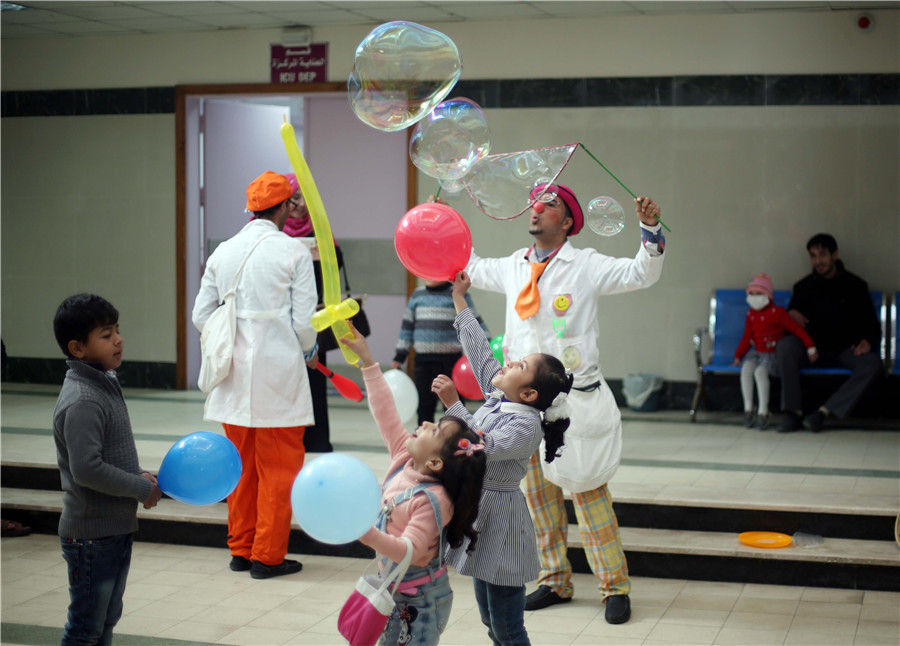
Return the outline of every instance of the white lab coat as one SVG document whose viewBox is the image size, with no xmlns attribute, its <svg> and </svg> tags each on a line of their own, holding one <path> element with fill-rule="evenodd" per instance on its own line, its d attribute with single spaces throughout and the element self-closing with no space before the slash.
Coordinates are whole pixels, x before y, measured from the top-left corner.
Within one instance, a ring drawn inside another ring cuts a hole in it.
<svg viewBox="0 0 900 646">
<path fill-rule="evenodd" d="M 503 346 L 505 356 L 517 360 L 529 354 L 539 352 L 554 355 L 576 376 L 569 400 L 573 411 L 562 454 L 551 463 L 541 462 L 547 479 L 570 491 L 581 492 L 596 488 L 608 482 L 617 470 L 621 454 L 621 418 L 615 399 L 601 375 L 598 346 L 598 296 L 632 291 L 652 285 L 661 276 L 663 256 L 652 257 L 642 245 L 634 258 L 615 258 L 601 254 L 593 249 L 575 249 L 568 240 L 548 265 L 538 282 L 541 299 L 538 313 L 525 321 L 520 319 L 514 308 L 517 297 L 531 277 L 530 264 L 526 257 L 528 249 L 521 249 L 506 258 L 484 259 L 473 253 L 466 269 L 475 287 L 506 294 L 506 329 Z M 580 392 L 574 389 L 599 382 L 601 386 L 589 392 Z"/>
<path fill-rule="evenodd" d="M 237 326 L 231 373 L 208 394 L 204 410 L 204 420 L 256 428 L 307 426 L 315 422 L 304 354 L 315 347 L 317 334 L 309 322 L 317 306 L 317 293 L 312 258 L 308 249 L 298 240 L 277 232 L 261 242 L 251 255 L 244 269 L 236 291 Z M 192 313 L 193 323 L 200 331 L 228 290 L 242 260 L 255 240 L 278 229 L 272 221 L 257 218 L 245 225 L 239 233 L 219 245 L 208 260 Z"/>
</svg>

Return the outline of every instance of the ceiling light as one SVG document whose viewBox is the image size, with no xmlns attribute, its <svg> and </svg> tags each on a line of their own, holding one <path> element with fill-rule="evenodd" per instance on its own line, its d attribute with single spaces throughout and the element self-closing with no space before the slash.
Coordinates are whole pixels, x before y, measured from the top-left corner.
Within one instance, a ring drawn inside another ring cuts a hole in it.
<svg viewBox="0 0 900 646">
<path fill-rule="evenodd" d="M 285 29 L 282 33 L 281 38 L 281 44 L 286 47 L 301 47 L 310 45 L 312 38 L 312 28 L 304 26 L 300 26 Z"/>
</svg>

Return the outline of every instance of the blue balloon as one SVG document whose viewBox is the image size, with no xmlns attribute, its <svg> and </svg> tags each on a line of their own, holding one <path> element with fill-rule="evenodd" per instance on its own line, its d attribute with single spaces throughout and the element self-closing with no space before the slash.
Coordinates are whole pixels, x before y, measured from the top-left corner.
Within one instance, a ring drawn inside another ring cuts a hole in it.
<svg viewBox="0 0 900 646">
<path fill-rule="evenodd" d="M 295 480 L 291 494 L 291 502 L 294 515 L 302 529 L 315 540 L 331 544 L 344 544 L 356 540 L 374 526 L 381 504 L 381 487 L 373 471 L 362 460 L 350 455 L 336 452 L 321 456 L 304 465 Z"/>
<path fill-rule="evenodd" d="M 242 470 L 242 463 L 238 450 L 228 438 L 218 434 L 204 431 L 187 435 L 172 446 L 162 461 L 157 478 L 159 488 L 172 498 L 191 505 L 206 505 L 218 502 L 227 497 L 237 486 Z"/>
</svg>

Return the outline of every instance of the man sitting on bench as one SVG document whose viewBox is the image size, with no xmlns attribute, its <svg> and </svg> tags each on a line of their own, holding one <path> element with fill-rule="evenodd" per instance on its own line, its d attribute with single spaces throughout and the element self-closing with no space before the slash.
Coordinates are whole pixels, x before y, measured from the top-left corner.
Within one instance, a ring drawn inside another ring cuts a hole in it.
<svg viewBox="0 0 900 646">
<path fill-rule="evenodd" d="M 878 353 L 881 332 L 879 322 L 874 310 L 866 281 L 845 269 L 839 257 L 836 239 L 829 234 L 819 233 L 807 242 L 813 272 L 794 285 L 788 310 L 790 315 L 807 331 L 814 341 L 819 354 L 818 367 L 842 367 L 852 371 L 851 376 L 816 410 L 804 418 L 800 385 L 800 369 L 810 365 L 806 350 L 798 336 L 786 336 L 778 342 L 776 350 L 778 366 L 782 382 L 782 407 L 787 414 L 778 432 L 791 432 L 803 427 L 814 432 L 818 432 L 829 415 L 846 418 L 866 389 L 884 368 Z"/>
</svg>

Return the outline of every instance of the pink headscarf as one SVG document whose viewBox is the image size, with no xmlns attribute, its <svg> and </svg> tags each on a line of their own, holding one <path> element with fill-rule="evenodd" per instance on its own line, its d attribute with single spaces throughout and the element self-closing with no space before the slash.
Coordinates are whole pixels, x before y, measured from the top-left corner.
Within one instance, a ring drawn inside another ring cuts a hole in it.
<svg viewBox="0 0 900 646">
<path fill-rule="evenodd" d="M 284 233 L 292 237 L 311 237 L 315 235 L 312 220 L 308 214 L 303 218 L 288 217 L 283 230 Z M 294 193 L 300 191 L 299 183 L 294 173 L 285 173 L 284 175 L 292 186 Z M 335 247 L 339 246 L 335 239 L 334 241 Z"/>
</svg>

